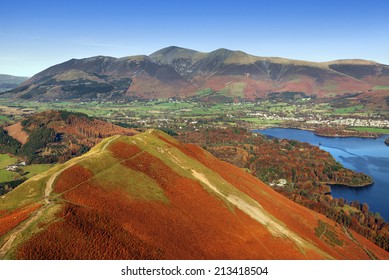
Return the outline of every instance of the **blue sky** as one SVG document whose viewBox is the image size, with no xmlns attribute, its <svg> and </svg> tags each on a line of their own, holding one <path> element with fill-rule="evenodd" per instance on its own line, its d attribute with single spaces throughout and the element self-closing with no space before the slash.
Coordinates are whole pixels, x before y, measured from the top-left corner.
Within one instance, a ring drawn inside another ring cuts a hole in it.
<svg viewBox="0 0 389 280">
<path fill-rule="evenodd" d="M 160 1 L 102 0 L 24 1 L 0 1 L 0 74 L 8 74 L 30 76 L 52 65 L 74 58 L 81 58 L 100 55 L 119 57 L 141 54 L 150 54 L 159 49 L 173 45 L 209 52 L 221 47 L 241 51 L 260 56 L 272 56 L 315 61 L 325 61 L 348 58 L 357 58 L 374 60 L 389 65 L 389 1 L 379 0 L 354 1 L 350 0 L 287 0 L 195 1 Z"/>
</svg>

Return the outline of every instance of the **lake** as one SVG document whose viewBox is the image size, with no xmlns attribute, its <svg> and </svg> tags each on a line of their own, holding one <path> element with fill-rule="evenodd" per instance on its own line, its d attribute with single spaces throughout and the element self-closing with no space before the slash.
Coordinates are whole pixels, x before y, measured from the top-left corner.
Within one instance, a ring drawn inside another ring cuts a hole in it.
<svg viewBox="0 0 389 280">
<path fill-rule="evenodd" d="M 348 202 L 356 200 L 362 203 L 368 203 L 371 212 L 379 212 L 386 221 L 389 221 L 389 146 L 384 145 L 384 141 L 388 134 L 377 139 L 357 138 L 337 138 L 316 136 L 313 132 L 295 129 L 277 128 L 272 128 L 263 130 L 253 130 L 253 132 L 258 132 L 267 136 L 272 137 L 294 140 L 305 142 L 318 146 L 322 149 L 331 153 L 333 157 L 345 167 L 358 172 L 362 172 L 369 175 L 375 180 L 372 186 L 360 188 L 352 188 L 340 186 L 331 186 L 332 196 L 337 198 L 344 197 Z"/>
</svg>

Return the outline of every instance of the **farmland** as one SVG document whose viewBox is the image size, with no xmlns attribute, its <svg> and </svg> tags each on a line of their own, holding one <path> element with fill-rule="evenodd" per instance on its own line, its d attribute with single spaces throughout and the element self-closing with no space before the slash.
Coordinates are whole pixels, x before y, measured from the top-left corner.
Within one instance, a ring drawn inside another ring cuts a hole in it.
<svg viewBox="0 0 389 280">
<path fill-rule="evenodd" d="M 380 130 L 389 128 L 389 114 L 387 110 L 380 110 L 352 101 L 340 102 L 341 105 L 308 98 L 285 101 L 268 99 L 255 102 L 221 103 L 208 103 L 191 100 L 181 100 L 167 99 L 127 102 L 123 101 L 115 102 L 50 102 L 17 101 L 4 99 L 0 99 L 0 108 L 2 108 L 2 123 L 12 123 L 33 112 L 40 112 L 48 110 L 62 110 L 83 113 L 89 116 L 98 118 L 127 127 L 171 129 L 177 132 L 205 127 L 221 126 L 225 125 L 242 126 L 252 128 L 257 128 L 273 126 L 294 127 L 305 129 L 313 129 L 322 125 L 339 126 L 365 131 L 369 126 L 369 130 L 378 128 L 377 133 L 387 133 L 387 130 Z M 199 91 L 200 95 L 205 93 Z M 15 114 L 16 110 L 20 114 Z"/>
<path fill-rule="evenodd" d="M 21 160 L 13 156 L 6 154 L 0 154 L 0 195 L 12 189 L 22 182 L 28 179 L 49 169 L 55 165 L 52 164 L 40 164 L 22 165 L 18 164 Z M 11 165 L 12 169 L 9 168 Z"/>
</svg>

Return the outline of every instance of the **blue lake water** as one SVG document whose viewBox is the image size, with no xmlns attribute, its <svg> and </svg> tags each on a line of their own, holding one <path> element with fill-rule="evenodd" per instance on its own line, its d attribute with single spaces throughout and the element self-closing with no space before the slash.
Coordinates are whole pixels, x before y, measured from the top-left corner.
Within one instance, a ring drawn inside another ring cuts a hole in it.
<svg viewBox="0 0 389 280">
<path fill-rule="evenodd" d="M 337 198 L 342 197 L 349 201 L 357 200 L 360 202 L 366 202 L 372 212 L 379 212 L 386 221 L 389 221 L 389 146 L 384 145 L 384 141 L 388 134 L 377 139 L 353 138 L 336 138 L 315 136 L 313 132 L 295 129 L 277 128 L 271 128 L 263 130 L 253 130 L 268 136 L 273 137 L 307 142 L 313 145 L 320 146 L 320 148 L 331 153 L 334 158 L 347 168 L 370 175 L 375 180 L 372 186 L 361 188 L 352 188 L 337 186 L 331 187 L 332 191 L 332 196 Z"/>
</svg>

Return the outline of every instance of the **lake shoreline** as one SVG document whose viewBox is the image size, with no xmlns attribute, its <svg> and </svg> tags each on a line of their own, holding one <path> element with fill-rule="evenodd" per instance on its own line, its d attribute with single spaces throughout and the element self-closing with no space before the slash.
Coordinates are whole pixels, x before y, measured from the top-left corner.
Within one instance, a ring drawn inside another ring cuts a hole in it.
<svg viewBox="0 0 389 280">
<path fill-rule="evenodd" d="M 312 132 L 315 135 L 319 137 L 332 138 L 351 138 L 372 139 L 377 139 L 386 134 L 382 134 L 378 133 L 375 135 L 336 135 L 320 133 L 315 132 L 315 128 L 300 127 L 292 126 L 284 126 L 277 125 L 273 126 L 265 126 L 261 127 L 259 126 L 256 128 L 251 128 L 250 131 L 261 130 L 277 128 L 282 129 L 294 129 L 299 130 Z M 389 139 L 388 137 L 388 142 L 384 143 L 389 146 Z"/>
<path fill-rule="evenodd" d="M 385 220 L 389 220 L 389 190 L 388 186 L 389 182 L 387 174 L 389 174 L 389 149 L 383 146 L 388 135 L 383 135 L 376 139 L 355 137 L 324 137 L 315 135 L 312 131 L 299 128 L 287 128 L 278 126 L 277 128 L 268 128 L 264 130 L 254 130 L 255 133 L 261 134 L 266 137 L 293 140 L 308 143 L 317 146 L 326 151 L 331 153 L 334 158 L 346 168 L 350 169 L 356 172 L 361 172 L 369 176 L 374 180 L 373 184 L 364 184 L 364 181 L 359 181 L 360 186 L 350 186 L 333 182 L 327 182 L 331 190 L 331 196 L 335 198 L 343 198 L 349 201 L 359 201 L 363 203 L 367 203 L 373 212 L 378 212 L 383 216 Z"/>
<path fill-rule="evenodd" d="M 359 185 L 351 185 L 343 184 L 335 182 L 324 182 L 322 183 L 330 187 L 334 186 L 338 187 L 355 188 L 363 188 L 370 187 L 374 185 L 374 180 L 373 182 Z"/>
<path fill-rule="evenodd" d="M 373 136 L 355 135 L 336 135 L 326 134 L 316 133 L 314 132 L 315 135 L 320 137 L 337 138 L 359 138 L 372 139 L 376 139 L 379 137 L 377 136 Z"/>
</svg>

